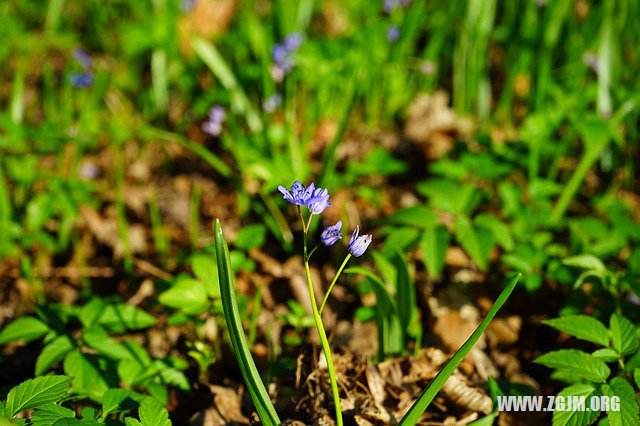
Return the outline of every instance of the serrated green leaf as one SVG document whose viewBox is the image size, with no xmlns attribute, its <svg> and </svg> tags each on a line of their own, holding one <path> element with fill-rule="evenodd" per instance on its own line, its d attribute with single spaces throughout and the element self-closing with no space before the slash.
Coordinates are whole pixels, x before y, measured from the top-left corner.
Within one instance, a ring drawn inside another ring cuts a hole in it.
<svg viewBox="0 0 640 426">
<path fill-rule="evenodd" d="M 35 375 L 38 376 L 42 374 L 55 364 L 63 359 L 67 353 L 71 351 L 75 346 L 75 342 L 67 335 L 62 335 L 57 337 L 47 345 L 43 349 L 36 361 L 35 370 Z"/>
<path fill-rule="evenodd" d="M 179 370 L 175 368 L 162 363 L 162 367 L 158 369 L 160 376 L 165 383 L 175 386 L 181 389 L 186 391 L 190 390 L 190 385 L 188 380 L 186 376 Z"/>
<path fill-rule="evenodd" d="M 86 328 L 91 327 L 97 319 L 101 316 L 104 309 L 106 305 L 102 299 L 95 297 L 79 309 L 78 314 L 78 318 L 82 324 Z"/>
<path fill-rule="evenodd" d="M 169 414 L 166 408 L 158 401 L 154 398 L 150 397 L 146 397 L 140 404 L 139 413 L 140 420 L 143 426 L 171 426 L 171 422 L 169 419 Z"/>
<path fill-rule="evenodd" d="M 42 376 L 27 380 L 9 391 L 5 405 L 5 414 L 11 418 L 21 412 L 26 410 L 55 402 L 63 398 L 66 394 L 73 378 L 66 376 L 53 376 Z"/>
<path fill-rule="evenodd" d="M 633 372 L 633 376 L 637 387 L 640 389 L 640 368 L 636 368 Z"/>
<path fill-rule="evenodd" d="M 565 411 L 554 411 L 552 421 L 553 426 L 579 426 L 590 425 L 599 417 L 600 413 L 597 411 L 586 411 L 569 410 Z M 586 400 L 585 408 L 589 407 L 589 398 L 592 396 L 597 395 L 597 390 L 592 384 L 580 383 L 565 388 L 557 394 L 566 399 L 573 396 L 584 396 Z"/>
<path fill-rule="evenodd" d="M 246 385 L 261 420 L 266 426 L 279 425 L 280 421 L 270 399 L 250 353 L 244 333 L 236 299 L 233 273 L 227 244 L 222 231 L 220 221 L 216 219 L 214 234 L 220 291 L 224 314 L 233 349 L 239 364 Z"/>
<path fill-rule="evenodd" d="M 607 415 L 610 426 L 619 426 L 636 425 L 640 424 L 639 409 L 632 386 L 625 380 L 619 377 L 614 377 L 609 384 L 604 384 L 601 388 L 602 394 L 610 397 L 617 396 L 620 398 L 620 411 L 608 410 Z"/>
<path fill-rule="evenodd" d="M 576 337 L 580 339 L 595 343 L 604 346 L 608 346 L 609 342 L 609 333 L 605 325 L 595 318 L 584 315 L 569 315 L 561 317 L 542 321 L 543 323 L 552 327 L 560 331 Z"/>
<path fill-rule="evenodd" d="M 428 228 L 436 226 L 439 223 L 437 215 L 427 206 L 422 205 L 401 209 L 397 211 L 385 220 L 389 223 L 405 226 L 412 226 L 420 228 Z"/>
<path fill-rule="evenodd" d="M 623 316 L 617 314 L 613 314 L 610 319 L 610 325 L 612 345 L 615 350 L 622 355 L 627 355 L 633 353 L 638 347 L 638 339 L 634 325 L 627 319 Z"/>
<path fill-rule="evenodd" d="M 51 426 L 58 420 L 64 418 L 70 418 L 75 419 L 76 412 L 68 408 L 53 404 L 49 404 L 38 408 L 33 414 L 31 420 L 31 424 L 35 426 Z"/>
<path fill-rule="evenodd" d="M 603 361 L 608 363 L 618 361 L 619 357 L 618 353 L 614 350 L 610 348 L 602 348 L 593 352 L 592 355 L 597 358 Z"/>
<path fill-rule="evenodd" d="M 534 360 L 534 362 L 548 367 L 566 371 L 574 374 L 575 378 L 583 378 L 592 382 L 601 383 L 605 382 L 610 373 L 610 369 L 604 362 L 593 356 L 579 350 L 570 349 L 568 350 L 559 350 L 550 352 L 543 355 Z"/>
<path fill-rule="evenodd" d="M 136 330 L 152 326 L 155 322 L 155 318 L 146 312 L 133 306 L 125 304 L 112 304 L 106 306 L 98 319 L 98 323 L 116 333 L 121 333 L 127 330 Z"/>
<path fill-rule="evenodd" d="M 74 378 L 72 388 L 80 394 L 89 396 L 92 400 L 100 401 L 104 393 L 109 387 L 98 367 L 95 357 L 88 354 L 83 354 L 78 351 L 73 351 L 66 356 L 63 364 L 63 368 L 66 374 Z"/>
<path fill-rule="evenodd" d="M 0 333 L 0 345 L 10 342 L 20 340 L 27 342 L 37 339 L 45 335 L 50 329 L 45 323 L 34 317 L 26 316 L 28 317 L 22 317 L 15 320 L 8 324 Z"/>
<path fill-rule="evenodd" d="M 432 278 L 439 277 L 444 266 L 446 253 L 450 239 L 450 235 L 445 226 L 441 225 L 437 226 L 426 228 L 422 234 L 419 244 L 427 271 Z"/>
<path fill-rule="evenodd" d="M 160 294 L 158 300 L 165 305 L 193 315 L 198 314 L 207 310 L 210 304 L 208 298 L 204 285 L 198 280 L 180 275 L 175 281 L 171 288 Z"/>
<path fill-rule="evenodd" d="M 109 389 L 104 394 L 102 400 L 102 416 L 103 418 L 112 413 L 130 410 L 138 407 L 139 403 L 143 398 L 143 396 L 133 391 L 122 389 Z"/>
<path fill-rule="evenodd" d="M 141 422 L 140 424 L 140 421 L 132 417 L 125 417 L 125 425 L 128 426 L 143 426 Z"/>
</svg>

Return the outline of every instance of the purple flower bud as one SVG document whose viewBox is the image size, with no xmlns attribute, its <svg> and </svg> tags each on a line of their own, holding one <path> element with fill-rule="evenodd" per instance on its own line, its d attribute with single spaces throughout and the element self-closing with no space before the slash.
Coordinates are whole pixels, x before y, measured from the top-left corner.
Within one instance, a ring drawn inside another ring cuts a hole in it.
<svg viewBox="0 0 640 426">
<path fill-rule="evenodd" d="M 92 60 L 90 56 L 81 48 L 77 48 L 73 51 L 72 55 L 75 60 L 86 70 L 90 69 L 92 64 Z"/>
<path fill-rule="evenodd" d="M 359 232 L 359 227 L 356 227 L 353 233 L 348 246 L 349 250 L 351 254 L 357 257 L 361 256 L 366 250 L 372 240 L 372 235 L 369 234 L 367 235 L 358 236 Z"/>
<path fill-rule="evenodd" d="M 285 37 L 283 44 L 286 50 L 290 53 L 295 52 L 301 46 L 303 39 L 302 35 L 299 33 L 291 33 Z"/>
<path fill-rule="evenodd" d="M 320 214 L 328 207 L 332 205 L 329 201 L 329 194 L 327 189 L 317 188 L 314 192 L 312 196 L 307 205 L 310 211 L 314 214 Z"/>
<path fill-rule="evenodd" d="M 282 66 L 286 60 L 288 56 L 289 52 L 288 51 L 284 45 L 278 44 L 273 47 L 272 54 L 273 61 L 277 64 Z"/>
<path fill-rule="evenodd" d="M 90 73 L 75 73 L 70 75 L 70 80 L 71 84 L 75 87 L 82 88 L 86 88 L 92 86 L 93 82 L 93 75 Z"/>
<path fill-rule="evenodd" d="M 282 97 L 279 93 L 275 93 L 263 102 L 263 108 L 265 112 L 270 113 L 274 112 L 281 103 L 282 101 Z"/>
<path fill-rule="evenodd" d="M 321 234 L 321 239 L 322 243 L 326 246 L 330 246 L 343 237 L 340 231 L 343 222 L 339 221 L 336 224 L 325 228 Z"/>
<path fill-rule="evenodd" d="M 393 26 L 388 28 L 387 33 L 387 39 L 392 42 L 394 42 L 398 40 L 400 36 L 400 31 L 397 27 Z"/>
<path fill-rule="evenodd" d="M 208 120 L 202 124 L 202 129 L 207 133 L 213 136 L 219 136 L 222 132 L 222 125 L 225 119 L 226 115 L 223 107 L 219 105 L 216 105 L 210 109 L 208 115 Z"/>
</svg>

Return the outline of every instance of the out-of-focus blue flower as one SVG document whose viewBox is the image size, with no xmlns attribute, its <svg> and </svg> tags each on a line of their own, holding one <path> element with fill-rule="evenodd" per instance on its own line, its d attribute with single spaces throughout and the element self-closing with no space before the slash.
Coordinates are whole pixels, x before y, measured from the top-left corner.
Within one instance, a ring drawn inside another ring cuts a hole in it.
<svg viewBox="0 0 640 426">
<path fill-rule="evenodd" d="M 299 33 L 292 33 L 288 35 L 287 35 L 284 40 L 283 45 L 288 52 L 295 52 L 301 46 L 303 39 L 302 35 Z"/>
<path fill-rule="evenodd" d="M 310 201 L 309 199 L 308 206 L 309 210 L 314 214 L 320 214 L 328 207 L 332 205 L 329 201 L 329 194 L 327 189 L 317 188 L 314 192 Z"/>
<path fill-rule="evenodd" d="M 283 186 L 279 186 L 278 189 L 283 195 L 284 199 L 293 204 L 303 206 L 307 206 L 312 199 L 315 188 L 315 184 L 311 183 L 308 187 L 306 187 L 298 181 L 295 181 L 292 186 L 290 191 Z"/>
<path fill-rule="evenodd" d="M 400 31 L 398 27 L 393 26 L 388 28 L 386 36 L 389 41 L 394 42 L 398 40 L 400 36 Z"/>
<path fill-rule="evenodd" d="M 280 65 L 284 63 L 287 58 L 289 53 L 285 46 L 281 44 L 279 44 L 274 46 L 272 52 L 272 56 L 273 60 L 275 63 Z"/>
<path fill-rule="evenodd" d="M 365 235 L 358 236 L 359 232 L 359 227 L 357 226 L 352 235 L 348 247 L 351 254 L 357 257 L 361 256 L 366 250 L 372 240 L 372 235 L 369 234 Z"/>
<path fill-rule="evenodd" d="M 86 71 L 90 69 L 92 65 L 92 60 L 90 56 L 81 48 L 75 48 L 72 54 L 73 57 L 83 68 Z"/>
<path fill-rule="evenodd" d="M 342 222 L 338 221 L 335 225 L 329 226 L 324 229 L 321 234 L 321 242 L 326 246 L 330 246 L 343 237 L 340 231 L 342 226 Z"/>
<path fill-rule="evenodd" d="M 93 75 L 90 73 L 72 73 L 69 78 L 71 83 L 74 87 L 84 88 L 89 87 L 93 84 Z"/>
<path fill-rule="evenodd" d="M 210 109 L 208 115 L 208 121 L 203 123 L 202 128 L 205 132 L 213 136 L 217 136 L 221 134 L 222 130 L 222 125 L 226 117 L 223 107 L 219 105 L 216 105 Z"/>
<path fill-rule="evenodd" d="M 394 11 L 396 9 L 400 7 L 404 7 L 410 4 L 412 0 L 384 0 L 383 5 L 383 9 L 385 13 L 390 13 Z"/>
<path fill-rule="evenodd" d="M 263 102 L 263 108 L 265 112 L 270 113 L 274 112 L 281 103 L 282 101 L 282 97 L 279 93 L 275 93 Z"/>
</svg>

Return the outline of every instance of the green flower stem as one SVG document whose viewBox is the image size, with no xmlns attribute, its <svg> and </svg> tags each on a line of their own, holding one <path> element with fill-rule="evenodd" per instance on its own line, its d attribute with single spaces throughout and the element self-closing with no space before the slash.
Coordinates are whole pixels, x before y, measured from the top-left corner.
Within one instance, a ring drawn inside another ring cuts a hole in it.
<svg viewBox="0 0 640 426">
<path fill-rule="evenodd" d="M 321 314 L 326 303 L 328 299 L 332 289 L 341 273 L 348 262 L 351 256 L 351 253 L 348 253 L 343 262 L 339 268 L 325 295 L 324 299 L 320 307 L 319 312 Z"/>
<path fill-rule="evenodd" d="M 339 394 L 336 377 L 329 344 L 324 328 L 321 317 L 316 304 L 313 285 L 310 273 L 309 265 L 308 261 L 305 261 L 305 270 L 307 278 L 310 300 L 315 323 L 320 339 L 324 354 L 326 359 L 327 365 L 336 413 L 336 421 L 338 426 L 342 426 L 343 425 Z"/>
</svg>

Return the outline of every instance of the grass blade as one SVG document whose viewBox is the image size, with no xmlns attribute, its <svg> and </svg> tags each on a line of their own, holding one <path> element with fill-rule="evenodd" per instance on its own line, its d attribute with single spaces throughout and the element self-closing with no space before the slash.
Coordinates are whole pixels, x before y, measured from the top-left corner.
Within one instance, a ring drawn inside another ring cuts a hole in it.
<svg viewBox="0 0 640 426">
<path fill-rule="evenodd" d="M 244 379 L 261 421 L 266 426 L 279 425 L 280 421 L 273 405 L 270 400 L 252 357 L 246 341 L 236 300 L 234 283 L 227 243 L 223 235 L 219 218 L 215 224 L 214 233 L 220 291 L 226 323 L 228 328 L 234 352 L 238 361 Z"/>
<path fill-rule="evenodd" d="M 416 424 L 430 403 L 460 363 L 466 356 L 488 326 L 491 321 L 513 291 L 521 275 L 516 273 L 509 281 L 506 287 L 499 296 L 486 317 L 469 338 L 447 363 L 424 391 L 399 423 L 401 425 L 412 425 Z"/>
</svg>

